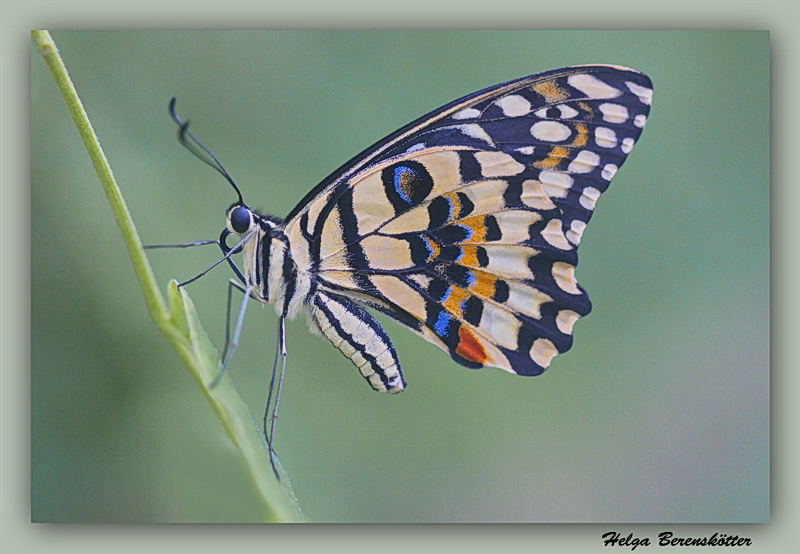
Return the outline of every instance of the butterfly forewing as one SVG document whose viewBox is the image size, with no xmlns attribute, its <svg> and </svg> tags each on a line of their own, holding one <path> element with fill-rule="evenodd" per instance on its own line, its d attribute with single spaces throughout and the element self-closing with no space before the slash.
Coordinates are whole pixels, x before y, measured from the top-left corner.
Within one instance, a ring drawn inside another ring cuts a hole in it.
<svg viewBox="0 0 800 554">
<path fill-rule="evenodd" d="M 638 139 L 648 115 L 653 87 L 645 74 L 614 66 L 580 66 L 534 75 L 485 89 L 449 104 L 404 127 L 350 161 L 320 184 L 291 214 L 285 229 L 298 270 L 312 274 L 319 288 L 351 298 L 385 312 L 450 354 L 454 360 L 469 367 L 495 366 L 517 374 L 536 375 L 545 370 L 554 356 L 571 348 L 573 323 L 592 309 L 588 297 L 575 280 L 578 244 L 598 200 Z"/>
</svg>

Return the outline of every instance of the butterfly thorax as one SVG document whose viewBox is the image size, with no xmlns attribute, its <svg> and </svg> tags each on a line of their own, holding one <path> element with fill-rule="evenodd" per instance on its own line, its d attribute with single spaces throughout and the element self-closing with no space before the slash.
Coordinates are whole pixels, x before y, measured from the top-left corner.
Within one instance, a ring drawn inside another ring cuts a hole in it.
<svg viewBox="0 0 800 554">
<path fill-rule="evenodd" d="M 245 285 L 251 288 L 253 296 L 262 302 L 273 304 L 279 316 L 292 318 L 296 316 L 310 292 L 310 278 L 306 275 L 301 275 L 292 257 L 288 239 L 284 233 L 284 226 L 281 220 L 273 216 L 264 215 L 244 205 L 236 203 L 228 209 L 227 228 L 245 242 L 241 245 Z M 304 283 L 298 291 L 298 282 Z"/>
</svg>

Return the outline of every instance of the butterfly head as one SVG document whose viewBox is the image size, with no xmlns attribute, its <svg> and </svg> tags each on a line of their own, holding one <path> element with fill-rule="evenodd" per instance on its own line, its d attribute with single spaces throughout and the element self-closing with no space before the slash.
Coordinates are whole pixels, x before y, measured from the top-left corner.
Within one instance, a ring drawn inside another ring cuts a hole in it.
<svg viewBox="0 0 800 554">
<path fill-rule="evenodd" d="M 253 212 L 249 207 L 242 203 L 237 202 L 228 208 L 226 215 L 226 226 L 229 231 L 242 237 L 252 230 L 255 222 Z"/>
<path fill-rule="evenodd" d="M 172 118 L 179 128 L 178 137 L 180 144 L 196 157 L 214 169 L 224 177 L 237 194 L 238 200 L 227 209 L 226 216 L 226 230 L 223 230 L 223 236 L 238 234 L 241 238 L 253 231 L 257 219 L 265 219 L 256 213 L 245 204 L 240 190 L 234 181 L 213 153 L 207 148 L 188 130 L 189 122 L 180 120 L 175 110 L 176 100 L 173 96 L 169 104 L 169 112 Z"/>
<path fill-rule="evenodd" d="M 268 234 L 281 223 L 280 219 L 274 216 L 266 215 L 257 210 L 252 209 L 241 201 L 237 201 L 226 210 L 226 226 L 227 234 L 232 234 L 237 235 L 242 238 L 251 233 L 256 229 L 260 229 Z"/>
</svg>

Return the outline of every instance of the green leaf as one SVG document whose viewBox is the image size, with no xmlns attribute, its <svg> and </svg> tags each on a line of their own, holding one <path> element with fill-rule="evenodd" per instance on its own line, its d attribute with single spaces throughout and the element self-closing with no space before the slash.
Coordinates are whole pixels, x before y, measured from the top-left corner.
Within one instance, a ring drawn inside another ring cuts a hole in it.
<svg viewBox="0 0 800 554">
<path fill-rule="evenodd" d="M 213 389 L 208 385 L 213 381 L 221 367 L 219 354 L 202 327 L 192 301 L 184 289 L 178 289 L 176 281 L 171 281 L 168 288 L 170 316 L 175 335 L 171 340 L 180 343 L 187 366 L 198 383 L 228 435 L 240 451 L 250 471 L 254 483 L 262 498 L 268 498 L 272 501 L 266 504 L 268 521 L 302 521 L 303 517 L 287 476 L 276 460 L 276 466 L 282 474 L 280 484 L 276 479 L 269 463 L 269 454 L 264 437 L 259 431 L 246 406 L 236 391 L 230 378 L 226 374 Z"/>
</svg>

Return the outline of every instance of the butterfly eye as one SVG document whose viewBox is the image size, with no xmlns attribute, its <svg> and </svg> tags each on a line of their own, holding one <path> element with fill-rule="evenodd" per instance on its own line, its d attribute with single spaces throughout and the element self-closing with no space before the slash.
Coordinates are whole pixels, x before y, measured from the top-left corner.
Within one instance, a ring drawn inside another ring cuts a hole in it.
<svg viewBox="0 0 800 554">
<path fill-rule="evenodd" d="M 240 234 L 244 233 L 249 229 L 251 222 L 251 217 L 250 210 L 244 206 L 239 206 L 232 211 L 230 215 L 230 223 L 233 230 Z"/>
</svg>

